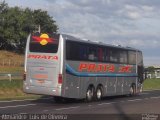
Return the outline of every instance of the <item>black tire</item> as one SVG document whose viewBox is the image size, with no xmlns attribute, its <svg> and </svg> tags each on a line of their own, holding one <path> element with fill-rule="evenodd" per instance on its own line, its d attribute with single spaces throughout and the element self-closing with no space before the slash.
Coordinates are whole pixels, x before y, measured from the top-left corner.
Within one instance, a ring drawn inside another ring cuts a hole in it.
<svg viewBox="0 0 160 120">
<path fill-rule="evenodd" d="M 67 98 L 56 96 L 54 96 L 54 101 L 57 103 L 70 103 L 74 101 L 76 99 Z"/>
<path fill-rule="evenodd" d="M 93 100 L 94 96 L 94 88 L 92 87 L 88 87 L 87 91 L 86 92 L 86 100 L 87 102 L 91 102 Z"/>
<path fill-rule="evenodd" d="M 143 92 L 143 86 L 142 83 L 139 91 L 139 93 L 141 93 Z"/>
<path fill-rule="evenodd" d="M 62 103 L 63 102 L 63 98 L 58 96 L 54 96 L 54 101 L 57 103 Z"/>
<path fill-rule="evenodd" d="M 135 84 L 132 84 L 130 88 L 130 96 L 135 96 L 136 94 L 136 88 Z"/>
<path fill-rule="evenodd" d="M 98 86 L 96 90 L 95 96 L 96 98 L 96 100 L 100 101 L 102 98 L 103 94 L 102 87 L 100 86 Z"/>
</svg>

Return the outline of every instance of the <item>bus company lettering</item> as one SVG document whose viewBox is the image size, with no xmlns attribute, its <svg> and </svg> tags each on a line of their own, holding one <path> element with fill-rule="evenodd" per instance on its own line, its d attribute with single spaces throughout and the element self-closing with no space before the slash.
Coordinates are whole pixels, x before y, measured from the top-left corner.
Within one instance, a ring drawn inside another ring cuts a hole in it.
<svg viewBox="0 0 160 120">
<path fill-rule="evenodd" d="M 128 66 L 120 66 L 119 68 L 119 72 L 125 72 L 130 73 L 131 71 L 132 66 L 130 65 L 126 65 Z"/>
<path fill-rule="evenodd" d="M 128 65 L 121 66 L 118 68 L 116 68 L 114 64 L 102 64 L 88 63 L 80 63 L 78 71 L 79 70 L 81 72 L 115 72 L 126 73 L 130 73 L 131 71 L 132 66 Z"/>
<path fill-rule="evenodd" d="M 44 55 L 36 55 L 30 54 L 29 56 L 28 54 L 28 58 L 35 59 L 41 59 L 54 60 L 58 60 L 58 56 L 54 56 Z"/>
</svg>

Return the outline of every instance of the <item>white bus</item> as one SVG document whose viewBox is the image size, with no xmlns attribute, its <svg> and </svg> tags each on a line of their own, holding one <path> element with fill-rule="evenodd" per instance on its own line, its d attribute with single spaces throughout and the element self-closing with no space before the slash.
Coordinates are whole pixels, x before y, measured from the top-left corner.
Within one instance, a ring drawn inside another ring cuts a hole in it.
<svg viewBox="0 0 160 120">
<path fill-rule="evenodd" d="M 133 95 L 137 94 L 142 91 L 143 75 L 143 62 L 142 51 L 128 47 L 124 47 L 111 45 L 99 42 L 95 42 L 88 40 L 83 40 L 69 35 L 63 34 L 31 33 L 27 40 L 25 56 L 25 65 L 24 84 L 23 86 L 24 92 L 29 93 L 37 94 L 48 95 L 54 96 L 55 101 L 58 101 L 64 98 L 86 99 L 87 101 L 91 101 L 94 99 L 99 100 L 103 97 L 107 96 L 124 95 L 128 94 Z"/>
</svg>

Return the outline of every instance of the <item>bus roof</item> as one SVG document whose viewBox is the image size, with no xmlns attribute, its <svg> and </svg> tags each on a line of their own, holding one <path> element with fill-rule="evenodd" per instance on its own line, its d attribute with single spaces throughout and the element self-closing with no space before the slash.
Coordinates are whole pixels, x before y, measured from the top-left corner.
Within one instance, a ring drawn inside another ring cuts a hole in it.
<svg viewBox="0 0 160 120">
<path fill-rule="evenodd" d="M 98 45 L 102 46 L 111 47 L 115 48 L 129 50 L 138 51 L 142 52 L 140 50 L 130 47 L 126 46 L 128 47 L 126 47 L 119 45 L 118 46 L 110 44 L 107 44 L 100 41 L 94 41 L 86 39 L 82 39 L 77 37 L 75 37 L 71 35 L 65 34 L 61 34 L 62 36 L 65 40 L 69 40 L 79 42 L 85 43 Z"/>
</svg>

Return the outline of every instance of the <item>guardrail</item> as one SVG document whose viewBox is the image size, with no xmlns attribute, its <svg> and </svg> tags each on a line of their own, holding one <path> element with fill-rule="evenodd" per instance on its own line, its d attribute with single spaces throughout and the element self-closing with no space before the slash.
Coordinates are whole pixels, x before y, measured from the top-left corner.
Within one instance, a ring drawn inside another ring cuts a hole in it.
<svg viewBox="0 0 160 120">
<path fill-rule="evenodd" d="M 23 74 L 21 73 L 0 73 L 0 77 L 8 77 L 10 82 L 11 80 L 12 82 L 12 77 L 22 77 Z"/>
</svg>

